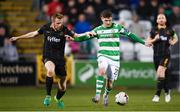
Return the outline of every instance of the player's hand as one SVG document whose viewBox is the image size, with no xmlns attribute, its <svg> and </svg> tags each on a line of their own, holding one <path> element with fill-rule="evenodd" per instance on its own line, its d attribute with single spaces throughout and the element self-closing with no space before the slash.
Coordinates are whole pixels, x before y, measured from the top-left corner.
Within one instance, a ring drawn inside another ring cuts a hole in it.
<svg viewBox="0 0 180 112">
<path fill-rule="evenodd" d="M 98 35 L 94 32 L 86 32 L 86 35 L 90 37 L 91 37 Z"/>
<path fill-rule="evenodd" d="M 170 45 L 174 45 L 175 44 L 170 38 L 169 43 Z"/>
<path fill-rule="evenodd" d="M 159 40 L 160 38 L 159 34 L 158 33 L 155 37 L 155 40 Z"/>
<path fill-rule="evenodd" d="M 11 36 L 10 41 L 15 41 L 19 38 L 15 37 L 12 37 Z"/>
<path fill-rule="evenodd" d="M 145 41 L 145 46 L 150 47 L 153 45 L 150 41 Z"/>
<path fill-rule="evenodd" d="M 73 41 L 74 39 L 74 38 L 68 35 L 65 35 L 67 41 Z"/>
</svg>

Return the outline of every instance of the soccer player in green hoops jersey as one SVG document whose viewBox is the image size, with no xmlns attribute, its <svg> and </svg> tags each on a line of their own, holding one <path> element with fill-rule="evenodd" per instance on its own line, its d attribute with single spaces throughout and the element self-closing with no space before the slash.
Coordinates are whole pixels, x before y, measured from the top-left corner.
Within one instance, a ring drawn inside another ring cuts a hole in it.
<svg viewBox="0 0 180 112">
<path fill-rule="evenodd" d="M 120 41 L 120 34 L 125 35 L 135 41 L 148 46 L 151 45 L 147 42 L 145 42 L 141 39 L 137 37 L 137 36 L 130 32 L 121 25 L 113 23 L 112 20 L 112 13 L 108 10 L 104 10 L 101 14 L 101 19 L 103 23 L 103 24 L 97 27 L 90 32 L 86 32 L 86 35 L 74 38 L 74 41 L 82 41 L 94 38 L 95 36 L 98 40 L 99 47 L 97 56 L 98 58 L 98 63 L 99 73 L 96 79 L 96 93 L 92 100 L 94 103 L 98 103 L 100 99 L 101 90 L 102 90 L 104 83 L 104 79 L 106 75 L 106 81 L 104 95 L 103 93 L 104 106 L 108 106 L 108 96 L 110 92 L 112 89 L 114 80 L 116 80 L 118 76 L 119 72 L 120 64 L 120 53 L 119 49 Z"/>
</svg>

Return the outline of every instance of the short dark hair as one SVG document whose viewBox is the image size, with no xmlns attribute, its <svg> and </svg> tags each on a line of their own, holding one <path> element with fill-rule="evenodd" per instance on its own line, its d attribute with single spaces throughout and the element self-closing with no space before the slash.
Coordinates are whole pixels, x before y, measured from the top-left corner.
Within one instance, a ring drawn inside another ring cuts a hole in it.
<svg viewBox="0 0 180 112">
<path fill-rule="evenodd" d="M 57 13 L 53 15 L 52 18 L 55 19 L 55 18 L 62 19 L 64 15 L 60 14 L 61 13 Z"/>
<path fill-rule="evenodd" d="M 112 12 L 109 10 L 105 10 L 101 12 L 100 16 L 106 18 L 112 17 Z"/>
</svg>

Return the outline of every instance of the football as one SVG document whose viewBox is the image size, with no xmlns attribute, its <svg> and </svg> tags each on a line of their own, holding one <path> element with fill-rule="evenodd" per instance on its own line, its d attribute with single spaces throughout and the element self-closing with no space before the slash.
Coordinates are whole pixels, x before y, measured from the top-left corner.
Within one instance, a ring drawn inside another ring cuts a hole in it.
<svg viewBox="0 0 180 112">
<path fill-rule="evenodd" d="M 128 103 L 129 99 L 129 96 L 124 92 L 118 92 L 120 93 L 116 94 L 115 98 L 115 102 L 120 105 L 124 105 Z"/>
</svg>

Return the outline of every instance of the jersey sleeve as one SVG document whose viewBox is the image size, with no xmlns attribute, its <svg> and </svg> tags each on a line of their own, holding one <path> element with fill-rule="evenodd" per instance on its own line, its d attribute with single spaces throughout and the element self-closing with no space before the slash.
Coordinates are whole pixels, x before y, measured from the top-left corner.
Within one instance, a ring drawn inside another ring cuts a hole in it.
<svg viewBox="0 0 180 112">
<path fill-rule="evenodd" d="M 95 28 L 91 31 L 97 34 L 96 35 L 96 36 L 90 38 L 98 38 L 98 34 L 97 33 L 98 27 Z"/>
<path fill-rule="evenodd" d="M 175 35 L 175 31 L 172 29 L 170 29 L 169 32 L 171 37 L 173 37 Z"/>
<path fill-rule="evenodd" d="M 150 32 L 150 38 L 154 38 L 156 35 L 155 29 L 153 27 Z"/>
<path fill-rule="evenodd" d="M 124 26 L 120 25 L 118 25 L 119 33 L 123 35 L 129 36 L 131 33 L 128 29 L 124 28 Z"/>
<path fill-rule="evenodd" d="M 38 33 L 40 34 L 44 34 L 43 33 L 45 29 L 45 25 L 43 26 L 42 27 L 38 29 Z"/>
<path fill-rule="evenodd" d="M 136 35 L 132 33 L 127 29 L 125 28 L 121 25 L 118 26 L 118 27 L 120 34 L 125 35 L 132 40 L 136 42 L 138 42 L 144 45 L 145 44 L 144 40 L 143 40 L 139 37 Z"/>
<path fill-rule="evenodd" d="M 68 35 L 72 37 L 76 34 L 75 33 L 73 30 L 68 30 L 70 29 L 66 28 L 66 35 Z"/>
</svg>

